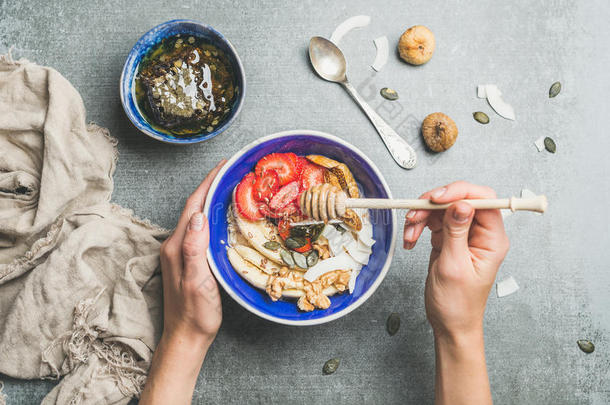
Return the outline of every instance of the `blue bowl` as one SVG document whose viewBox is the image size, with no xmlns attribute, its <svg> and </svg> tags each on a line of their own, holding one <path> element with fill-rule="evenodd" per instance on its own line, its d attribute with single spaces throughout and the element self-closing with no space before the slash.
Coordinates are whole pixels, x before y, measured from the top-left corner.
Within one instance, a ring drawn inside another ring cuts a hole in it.
<svg viewBox="0 0 610 405">
<path fill-rule="evenodd" d="M 301 326 L 320 324 L 342 317 L 361 305 L 373 294 L 384 278 L 390 266 L 395 246 L 396 232 L 396 215 L 390 210 L 370 210 L 373 227 L 373 236 L 376 241 L 368 265 L 363 268 L 358 278 L 353 294 L 344 293 L 331 297 L 331 305 L 328 309 L 309 312 L 298 311 L 296 301 L 282 300 L 273 303 L 265 292 L 254 288 L 235 271 L 229 261 L 226 254 L 227 226 L 226 214 L 232 200 L 232 191 L 245 174 L 253 170 L 258 160 L 269 153 L 278 152 L 293 152 L 298 155 L 321 154 L 344 163 L 348 166 L 367 197 L 391 198 L 391 193 L 385 180 L 373 162 L 355 147 L 337 137 L 322 132 L 307 130 L 296 130 L 283 132 L 268 136 L 251 143 L 233 156 L 220 171 L 210 188 L 204 209 L 209 221 L 211 234 L 208 252 L 208 261 L 216 278 L 228 294 L 246 309 L 259 316 L 277 323 Z"/>
<path fill-rule="evenodd" d="M 141 37 L 131 50 L 125 63 L 120 80 L 120 96 L 123 107 L 130 120 L 140 131 L 153 138 L 164 142 L 178 144 L 190 144 L 200 142 L 212 138 L 227 129 L 235 119 L 241 110 L 246 91 L 246 83 L 244 70 L 241 61 L 233 45 L 220 33 L 208 25 L 192 20 L 173 20 L 161 24 L 153 28 Z M 202 38 L 225 53 L 229 59 L 235 75 L 236 84 L 240 89 L 229 115 L 222 125 L 218 126 L 213 132 L 194 135 L 187 137 L 180 137 L 158 131 L 148 122 L 137 106 L 135 95 L 135 79 L 140 61 L 148 52 L 152 48 L 158 44 L 165 38 L 173 36 L 178 34 L 191 35 Z"/>
</svg>

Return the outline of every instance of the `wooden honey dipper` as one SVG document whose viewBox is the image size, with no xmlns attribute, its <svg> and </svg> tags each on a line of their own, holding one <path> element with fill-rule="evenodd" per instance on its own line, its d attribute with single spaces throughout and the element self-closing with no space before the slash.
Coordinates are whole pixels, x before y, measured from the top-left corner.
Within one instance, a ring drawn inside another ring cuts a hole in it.
<svg viewBox="0 0 610 405">
<path fill-rule="evenodd" d="M 348 208 L 389 209 L 441 210 L 447 208 L 455 202 L 444 204 L 437 204 L 426 199 L 393 199 L 371 198 L 349 198 L 345 192 L 332 185 L 327 183 L 320 185 L 316 185 L 301 194 L 299 204 L 302 212 L 314 220 L 325 221 L 341 218 L 346 214 Z M 544 213 L 548 206 L 546 196 L 540 195 L 529 198 L 519 198 L 515 197 L 500 199 L 478 199 L 460 200 L 468 203 L 476 209 L 509 209 L 514 212 L 520 210 Z"/>
</svg>

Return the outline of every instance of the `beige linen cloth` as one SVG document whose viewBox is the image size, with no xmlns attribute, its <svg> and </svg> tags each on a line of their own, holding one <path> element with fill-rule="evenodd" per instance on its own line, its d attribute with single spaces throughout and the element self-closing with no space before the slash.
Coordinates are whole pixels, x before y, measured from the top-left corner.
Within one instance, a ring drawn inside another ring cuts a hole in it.
<svg viewBox="0 0 610 405">
<path fill-rule="evenodd" d="M 124 404 L 141 390 L 162 325 L 162 294 L 158 255 L 160 243 L 168 234 L 165 230 L 133 217 L 129 211 L 110 203 L 116 157 L 116 143 L 103 128 L 86 124 L 85 109 L 79 94 L 57 71 L 22 60 L 16 61 L 9 55 L 0 56 L 0 373 L 24 379 L 45 378 L 61 378 L 59 384 L 45 397 L 43 404 L 101 403 L 106 404 Z"/>
</svg>

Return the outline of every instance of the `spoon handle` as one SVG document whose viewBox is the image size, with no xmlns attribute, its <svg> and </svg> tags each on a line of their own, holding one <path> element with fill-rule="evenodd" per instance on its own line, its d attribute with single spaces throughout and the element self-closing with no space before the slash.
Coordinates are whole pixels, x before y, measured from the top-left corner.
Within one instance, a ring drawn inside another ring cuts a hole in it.
<svg viewBox="0 0 610 405">
<path fill-rule="evenodd" d="M 414 149 L 385 122 L 368 104 L 358 93 L 354 87 L 346 80 L 341 83 L 346 90 L 359 105 L 368 117 L 378 132 L 386 147 L 398 165 L 406 169 L 411 169 L 415 167 L 417 159 Z"/>
</svg>

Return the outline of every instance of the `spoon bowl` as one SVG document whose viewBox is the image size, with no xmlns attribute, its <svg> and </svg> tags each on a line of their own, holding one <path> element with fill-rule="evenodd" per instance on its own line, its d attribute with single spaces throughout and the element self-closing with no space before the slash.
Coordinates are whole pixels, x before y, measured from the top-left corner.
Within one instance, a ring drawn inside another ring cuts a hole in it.
<svg viewBox="0 0 610 405">
<path fill-rule="evenodd" d="M 346 60 L 341 50 L 332 42 L 322 37 L 316 36 L 311 38 L 309 46 L 309 54 L 312 65 L 317 74 L 322 78 L 328 81 L 340 83 L 346 81 L 346 71 L 347 65 Z"/>
</svg>

